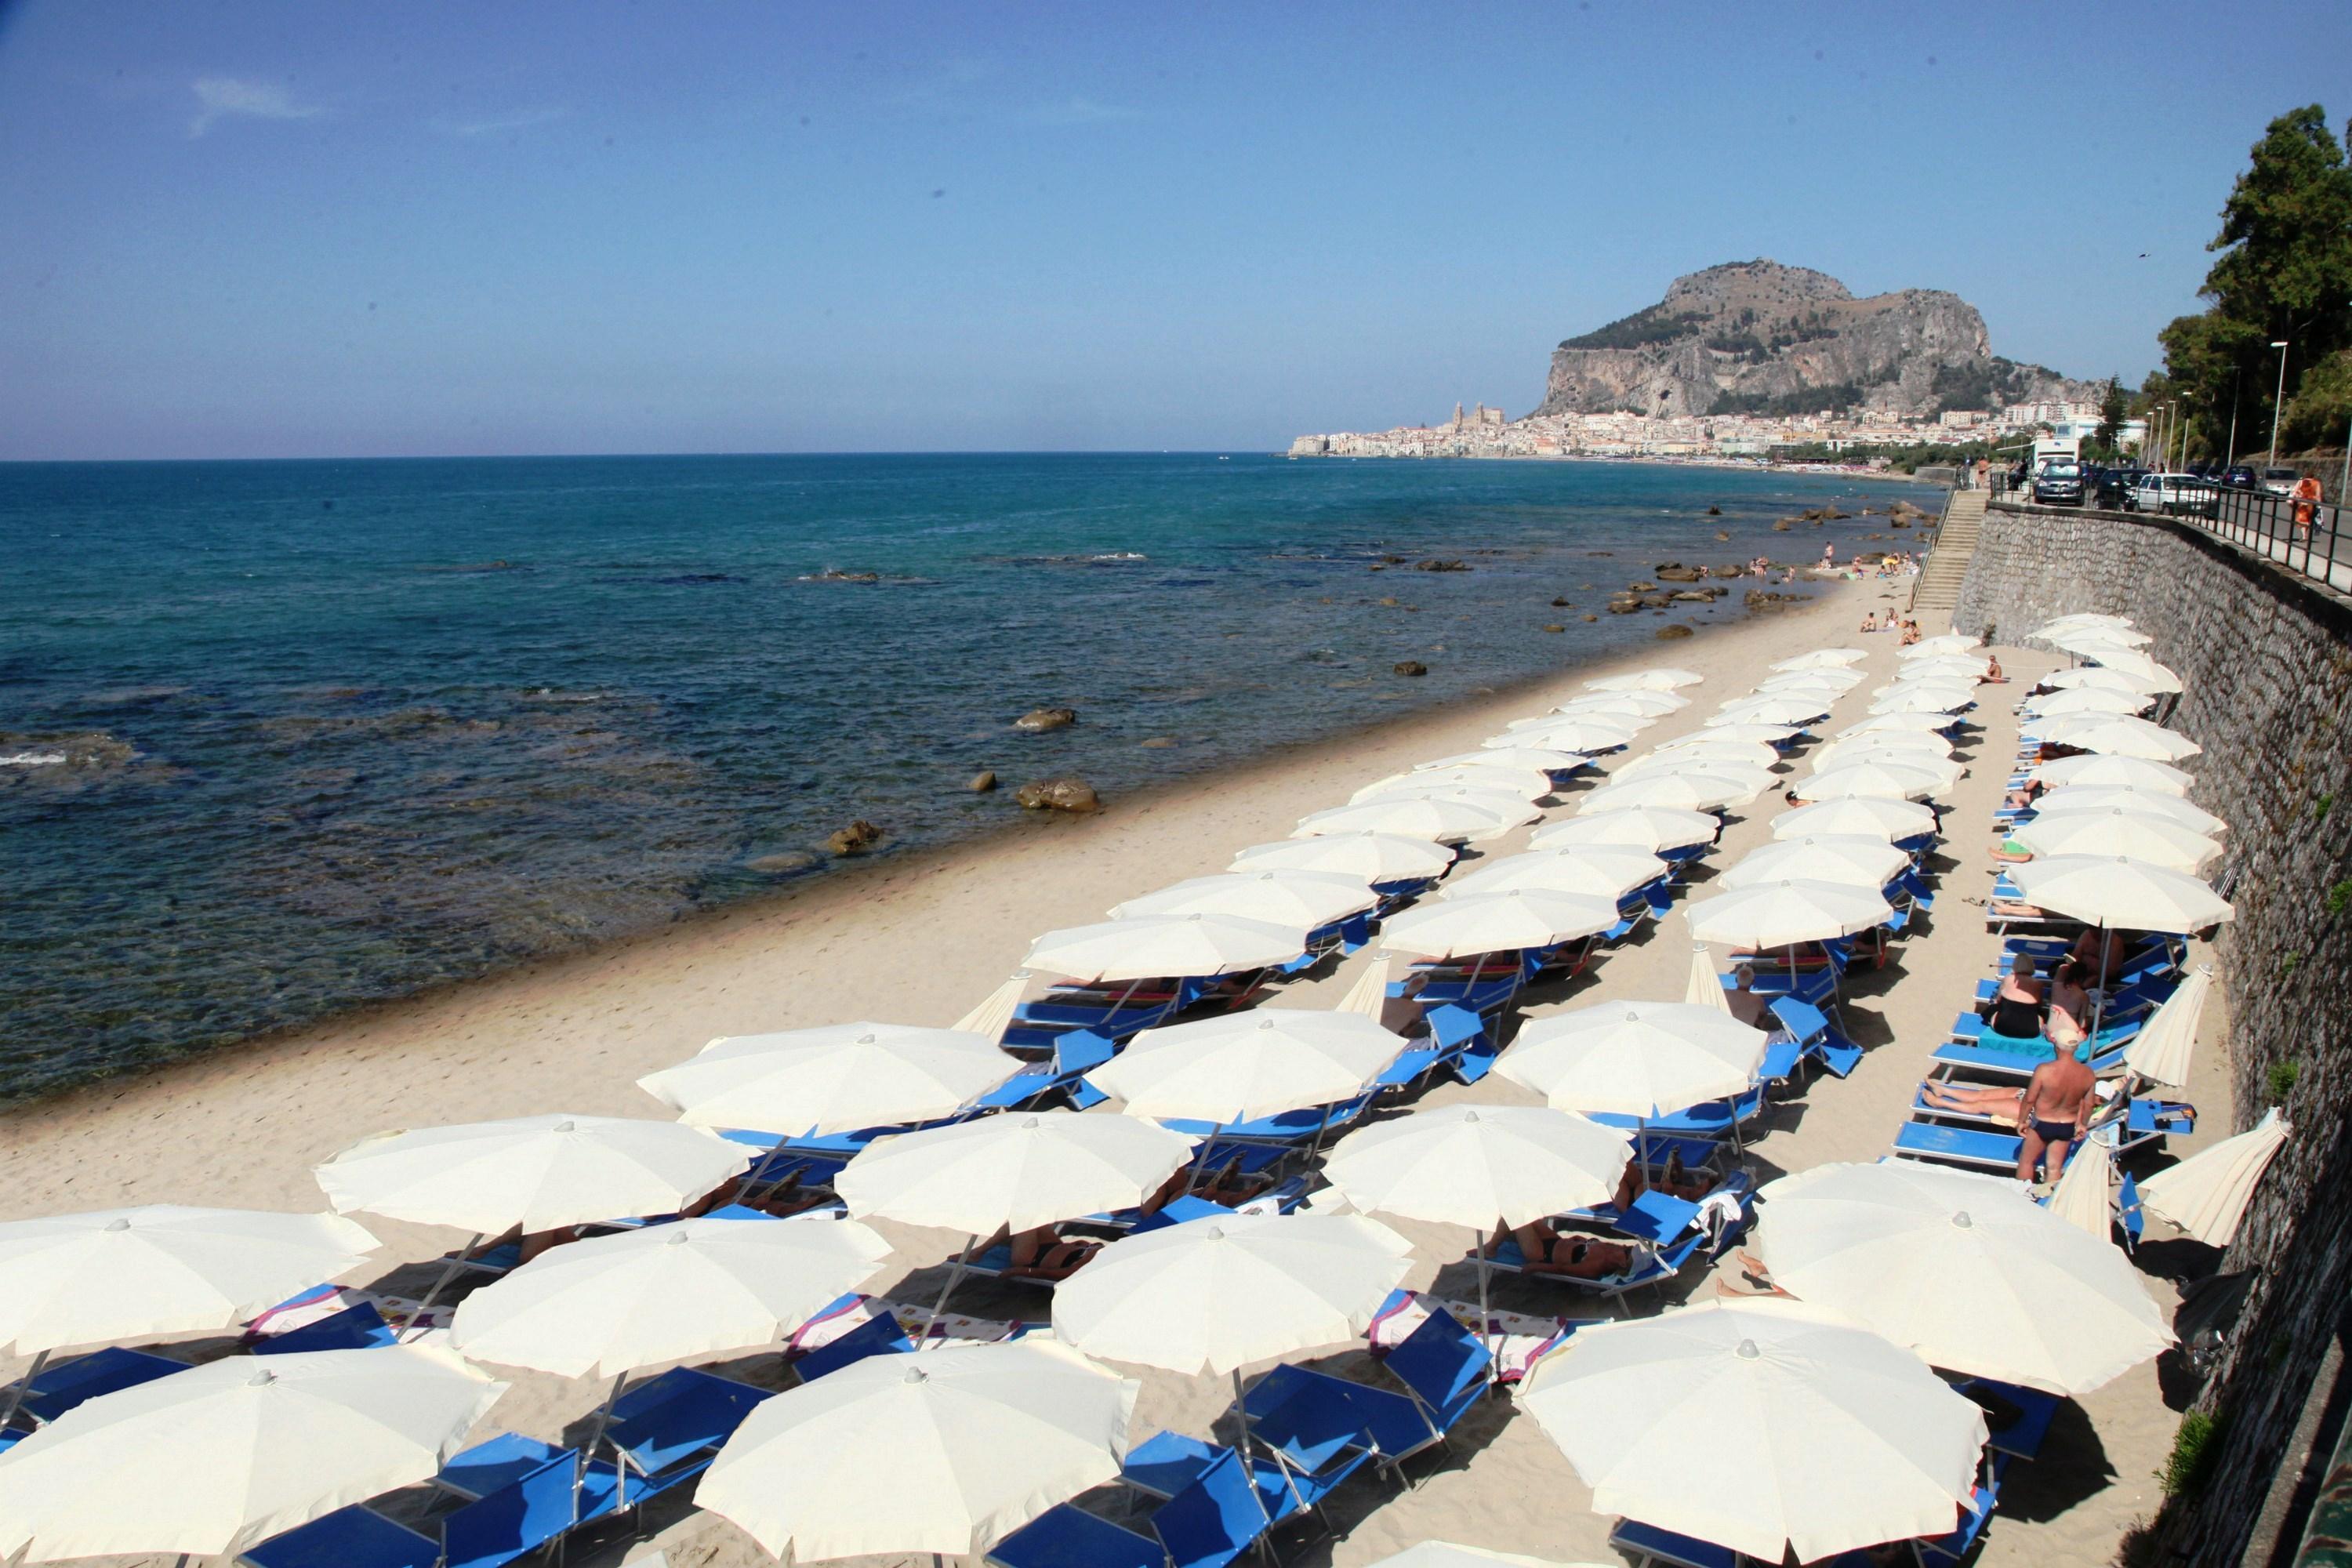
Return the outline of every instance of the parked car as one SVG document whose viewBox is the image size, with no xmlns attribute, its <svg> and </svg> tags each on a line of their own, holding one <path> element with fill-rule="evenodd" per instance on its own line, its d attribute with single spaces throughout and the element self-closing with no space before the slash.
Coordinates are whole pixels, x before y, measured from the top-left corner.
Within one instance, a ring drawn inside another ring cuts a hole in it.
<svg viewBox="0 0 2352 1568">
<path fill-rule="evenodd" d="M 2102 507 L 2120 507 L 2125 504 L 2131 489 L 2143 476 L 2144 470 L 2135 467 L 2116 466 L 2101 468 L 2095 483 L 2095 502 Z"/>
<path fill-rule="evenodd" d="M 2166 515 L 2194 515 L 2213 519 L 2219 515 L 2220 491 L 2194 476 L 2185 473 L 2149 473 L 2144 474 L 2128 493 L 2125 503 L 2126 510 Z"/>
<path fill-rule="evenodd" d="M 2252 491 L 2258 488 L 2259 482 L 2257 472 L 2251 465 L 2241 465 L 2231 466 L 2222 477 L 2221 483 L 2226 489 Z"/>
<path fill-rule="evenodd" d="M 2266 467 L 2261 470 L 2259 487 L 2263 493 L 2281 497 L 2287 497 L 2303 476 L 2298 468 L 2285 467 Z"/>
<path fill-rule="evenodd" d="M 2035 478 L 2032 498 L 2037 504 L 2082 506 L 2084 500 L 2084 482 L 2081 465 L 2072 461 L 2053 461 L 2044 464 Z"/>
</svg>

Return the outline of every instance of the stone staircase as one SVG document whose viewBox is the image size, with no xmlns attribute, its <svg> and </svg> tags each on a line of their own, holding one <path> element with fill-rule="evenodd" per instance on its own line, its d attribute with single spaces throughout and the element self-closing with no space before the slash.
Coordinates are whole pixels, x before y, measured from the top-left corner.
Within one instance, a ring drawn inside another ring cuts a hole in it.
<svg viewBox="0 0 2352 1568">
<path fill-rule="evenodd" d="M 1986 492 L 1980 489 L 1954 491 L 1933 549 L 1915 586 L 1909 607 L 1912 614 L 1927 611 L 1949 612 L 1956 605 L 1961 584 L 1977 547 L 1985 512 Z"/>
</svg>

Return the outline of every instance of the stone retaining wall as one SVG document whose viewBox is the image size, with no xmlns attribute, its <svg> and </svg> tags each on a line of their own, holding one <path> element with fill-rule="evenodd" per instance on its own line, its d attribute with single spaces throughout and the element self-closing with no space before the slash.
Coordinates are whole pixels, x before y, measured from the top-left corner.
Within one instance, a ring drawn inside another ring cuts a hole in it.
<svg viewBox="0 0 2352 1568">
<path fill-rule="evenodd" d="M 2253 1274 L 2245 1312 L 2222 1362 L 2200 1394 L 2199 1407 L 2226 1415 L 2225 1440 L 2200 1496 L 2173 1500 L 2158 1522 L 2154 1542 L 2169 1561 L 2215 1564 L 2240 1560 L 2352 1285 L 2352 600 L 2292 575 L 2186 523 L 2128 514 L 2033 510 L 1994 504 L 1954 611 L 1954 628 L 2013 645 L 2052 616 L 2085 611 L 2126 614 L 2155 640 L 2147 651 L 2181 674 L 2186 689 L 2170 723 L 2202 744 L 2192 797 L 2231 825 L 2215 881 L 2238 911 L 2219 942 L 2231 1022 L 2228 1055 L 2240 1131 L 2275 1101 L 2295 1129 L 2259 1190 L 2221 1268 Z M 2283 1095 L 2274 1089 L 2273 1068 L 2292 1063 L 2296 1077 Z"/>
</svg>

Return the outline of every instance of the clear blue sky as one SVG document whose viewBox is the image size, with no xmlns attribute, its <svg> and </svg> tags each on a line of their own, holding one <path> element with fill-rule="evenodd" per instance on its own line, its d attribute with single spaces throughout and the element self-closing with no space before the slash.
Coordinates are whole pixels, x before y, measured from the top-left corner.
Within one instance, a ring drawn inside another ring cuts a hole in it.
<svg viewBox="0 0 2352 1568">
<path fill-rule="evenodd" d="M 530 452 L 1277 447 L 1299 430 L 1381 427 L 1480 399 L 1526 412 L 1555 342 L 1654 300 L 1675 273 L 1757 255 L 1825 269 L 1863 293 L 1915 285 L 1955 289 L 1984 310 L 1996 351 L 2081 375 L 2146 373 L 2158 325 L 2194 304 L 2219 205 L 2267 119 L 2305 101 L 2351 116 L 2352 5 L 1857 5 L 903 4 L 300 4 L 0 0 L 0 458 Z"/>
</svg>

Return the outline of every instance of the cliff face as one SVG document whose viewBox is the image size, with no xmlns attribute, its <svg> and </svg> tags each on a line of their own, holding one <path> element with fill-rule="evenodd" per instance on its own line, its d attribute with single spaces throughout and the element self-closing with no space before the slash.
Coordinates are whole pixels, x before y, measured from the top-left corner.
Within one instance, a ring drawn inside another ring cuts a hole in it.
<svg viewBox="0 0 2352 1568">
<path fill-rule="evenodd" d="M 1681 416 L 1714 413 L 1797 414 L 1864 405 L 1912 416 L 2036 397 L 2088 395 L 2082 384 L 1992 356 L 1983 320 L 1973 307 L 1948 291 L 1909 289 L 1861 299 L 1823 273 L 1761 260 L 1718 266 L 1675 279 L 1660 303 L 1560 344 L 1554 353 L 1540 414 L 1634 412 Z"/>
</svg>

